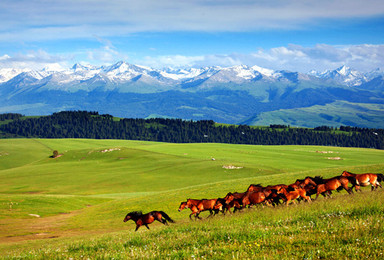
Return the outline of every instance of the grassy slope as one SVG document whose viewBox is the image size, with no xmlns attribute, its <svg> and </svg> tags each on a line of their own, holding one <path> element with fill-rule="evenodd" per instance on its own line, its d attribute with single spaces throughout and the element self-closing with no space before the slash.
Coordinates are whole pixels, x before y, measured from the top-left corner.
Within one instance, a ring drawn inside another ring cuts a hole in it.
<svg viewBox="0 0 384 260">
<path fill-rule="evenodd" d="M 330 220 L 335 221 L 335 232 L 347 225 L 356 225 L 363 220 L 361 210 L 373 216 L 367 220 L 375 229 L 382 231 L 382 215 L 383 192 L 358 194 L 355 200 L 343 194 L 329 203 L 321 199 L 310 205 L 303 204 L 296 207 L 257 210 L 258 219 L 252 211 L 196 223 L 188 222 L 188 211 L 176 212 L 179 204 L 188 197 L 203 198 L 223 197 L 228 191 L 244 191 L 250 183 L 261 183 L 265 185 L 277 183 L 290 183 L 301 177 L 318 175 L 335 176 L 346 170 L 354 172 L 381 172 L 383 167 L 383 150 L 327 147 L 295 146 L 260 146 L 217 144 L 175 144 L 114 140 L 58 139 L 0 139 L 0 201 L 2 206 L 0 212 L 0 255 L 36 255 L 40 257 L 58 257 L 57 248 L 65 251 L 64 256 L 94 255 L 118 258 L 121 253 L 137 257 L 141 254 L 151 256 L 160 250 L 164 254 L 157 257 L 178 256 L 189 258 L 192 254 L 215 257 L 215 252 L 229 258 L 236 251 L 239 257 L 251 257 L 256 251 L 262 256 L 267 244 L 274 243 L 275 257 L 288 256 L 279 247 L 278 241 L 287 244 L 288 251 L 293 250 L 289 241 L 290 234 L 300 234 L 298 225 L 320 225 L 306 230 L 300 239 L 305 240 L 321 231 L 323 225 L 329 225 Z M 179 223 L 169 228 L 153 223 L 151 232 L 141 229 L 136 233 L 132 233 L 133 223 L 123 224 L 122 219 L 128 211 L 137 210 L 149 211 L 156 209 L 164 210 Z M 318 255 L 313 241 L 300 250 Z M 326 243 L 333 234 L 322 233 L 321 243 L 325 243 L 324 248 L 334 245 Z M 244 168 L 237 170 L 226 170 L 221 167 L 230 164 Z M 48 158 L 56 150 L 64 155 L 55 159 Z M 332 218 L 332 214 L 346 214 L 345 223 L 340 223 L 340 215 Z M 347 245 L 357 248 L 355 237 L 347 237 L 351 242 Z M 183 239 L 192 241 L 193 245 L 181 243 Z M 334 152 L 329 154 L 316 153 L 317 150 Z M 329 160 L 328 157 L 340 157 L 344 160 Z M 119 148 L 109 152 L 100 152 L 108 148 Z M 40 249 L 49 240 L 50 247 Z M 67 237 L 77 236 L 76 242 Z M 383 242 L 382 232 L 377 239 Z M 36 214 L 42 217 L 37 218 L 28 214 Z M 374 201 L 365 202 L 374 196 Z M 209 252 L 211 247 L 218 251 Z M 98 252 L 98 247 L 105 249 Z"/>
<path fill-rule="evenodd" d="M 332 126 L 348 125 L 353 126 L 357 124 L 361 127 L 378 128 L 382 128 L 382 123 L 384 119 L 384 105 L 378 104 L 372 104 L 352 103 L 343 101 L 328 104 L 323 106 L 317 105 L 305 108 L 287 109 L 282 109 L 274 111 L 261 113 L 256 119 L 252 119 L 246 122 L 251 125 L 266 125 L 272 122 L 275 124 L 281 124 L 306 127 L 314 127 L 323 125 Z"/>
</svg>

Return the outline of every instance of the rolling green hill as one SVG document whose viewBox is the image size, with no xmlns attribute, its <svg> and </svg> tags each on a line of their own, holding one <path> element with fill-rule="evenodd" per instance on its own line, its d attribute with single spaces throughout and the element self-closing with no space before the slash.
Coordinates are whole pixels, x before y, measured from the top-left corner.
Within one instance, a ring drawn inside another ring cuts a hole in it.
<svg viewBox="0 0 384 260">
<path fill-rule="evenodd" d="M 115 140 L 69 139 L 2 139 L 0 143 L 0 205 L 0 256 L 32 259 L 81 257 L 126 259 L 130 258 L 231 258 L 258 257 L 262 258 L 317 257 L 334 258 L 344 256 L 356 257 L 355 250 L 360 252 L 360 245 L 357 240 L 371 244 L 364 249 L 374 257 L 380 257 L 379 253 L 373 253 L 383 241 L 383 211 L 384 191 L 370 193 L 366 187 L 363 193 L 349 196 L 342 192 L 329 201 L 321 199 L 310 204 L 302 203 L 297 206 L 245 210 L 245 212 L 192 222 L 188 220 L 189 211 L 176 212 L 181 202 L 188 198 L 212 198 L 223 197 L 229 191 L 245 191 L 251 182 L 264 185 L 293 182 L 298 178 L 319 175 L 326 177 L 338 175 L 344 170 L 360 173 L 365 172 L 382 172 L 384 150 L 310 146 L 264 146 L 217 144 L 184 144 Z M 135 210 L 164 210 L 177 222 L 168 227 L 157 223 L 150 225 L 151 231 L 142 228 L 134 234 L 134 222 L 122 223 L 125 213 Z M 332 249 L 336 242 L 344 251 L 325 253 L 323 249 Z M 54 149 L 61 155 L 57 158 L 50 158 Z M 318 236 L 320 247 L 316 244 L 313 236 Z M 229 164 L 240 169 L 225 169 Z M 334 226 L 328 227 L 330 221 L 334 221 Z M 209 214 L 201 213 L 204 218 Z"/>
<path fill-rule="evenodd" d="M 337 127 L 343 125 L 356 126 L 372 128 L 382 128 L 384 120 L 384 105 L 380 104 L 354 103 L 343 101 L 339 101 L 323 105 L 316 105 L 304 108 L 282 109 L 267 112 L 263 112 L 241 123 L 252 125 L 266 125 L 272 122 L 279 124 L 284 124 L 293 126 L 314 127 L 322 125 Z"/>
</svg>

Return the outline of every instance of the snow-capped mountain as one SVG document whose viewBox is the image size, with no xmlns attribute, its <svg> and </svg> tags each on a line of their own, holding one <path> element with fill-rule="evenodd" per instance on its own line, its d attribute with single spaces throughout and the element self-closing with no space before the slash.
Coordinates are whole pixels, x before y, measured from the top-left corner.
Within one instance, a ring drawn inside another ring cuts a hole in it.
<svg viewBox="0 0 384 260">
<path fill-rule="evenodd" d="M 151 84 L 156 83 L 162 85 L 174 85 L 189 84 L 193 82 L 220 83 L 241 83 L 258 81 L 259 80 L 274 82 L 278 81 L 287 82 L 296 82 L 299 80 L 311 80 L 313 77 L 347 86 L 358 86 L 363 84 L 374 78 L 384 75 L 384 71 L 378 69 L 369 73 L 362 73 L 345 66 L 333 70 L 329 70 L 322 72 L 312 71 L 307 74 L 285 71 L 277 71 L 256 66 L 249 66 L 241 65 L 230 67 L 214 67 L 196 68 L 178 69 L 166 68 L 161 70 L 143 66 L 135 65 L 121 61 L 113 65 L 96 67 L 91 65 L 75 64 L 72 68 L 59 70 L 46 69 L 39 71 L 35 71 L 27 69 L 21 70 L 9 68 L 10 69 L 0 69 L 0 84 L 5 84 L 13 79 L 20 83 L 23 82 L 26 84 L 53 83 L 57 86 L 71 84 L 74 91 L 77 84 L 95 84 L 96 82 L 108 84 L 117 84 L 139 82 Z"/>
<path fill-rule="evenodd" d="M 331 80 L 335 81 L 343 85 L 350 86 L 358 86 L 368 81 L 371 77 L 364 74 L 356 70 L 354 70 L 346 66 L 342 66 L 334 70 L 327 70 L 323 72 L 311 71 L 309 74 L 322 79 Z"/>
<path fill-rule="evenodd" d="M 17 112 L 29 115 L 42 115 L 65 110 L 84 110 L 97 111 L 123 117 L 140 117 L 159 116 L 189 119 L 211 119 L 224 123 L 257 122 L 262 119 L 261 114 L 279 110 L 278 116 L 285 110 L 311 108 L 318 110 L 322 106 L 338 107 L 340 103 L 349 110 L 356 107 L 349 104 L 367 104 L 368 109 L 375 108 L 367 115 L 354 112 L 356 123 L 348 117 L 346 125 L 377 126 L 384 121 L 382 114 L 384 103 L 384 72 L 379 69 L 366 74 L 344 66 L 336 69 L 319 72 L 313 71 L 306 74 L 282 70 L 273 70 L 256 66 L 239 65 L 230 67 L 178 68 L 155 69 L 148 67 L 130 64 L 122 61 L 108 66 L 97 66 L 76 64 L 66 70 L 55 66 L 38 71 L 28 70 L 0 69 L 0 112 Z M 324 120 L 326 126 L 330 120 L 335 124 L 342 124 L 344 115 L 327 107 L 326 111 L 334 115 L 326 115 L 322 112 L 316 122 Z M 294 125 L 297 120 L 295 116 L 290 116 L 289 124 Z M 281 119 L 269 123 L 282 123 Z M 306 119 L 305 126 L 312 125 Z M 363 125 L 360 120 L 367 120 Z"/>
<path fill-rule="evenodd" d="M 0 84 L 4 82 L 6 82 L 10 80 L 21 73 L 24 72 L 31 71 L 27 69 L 22 69 L 6 68 L 2 68 L 4 69 L 0 69 Z"/>
</svg>

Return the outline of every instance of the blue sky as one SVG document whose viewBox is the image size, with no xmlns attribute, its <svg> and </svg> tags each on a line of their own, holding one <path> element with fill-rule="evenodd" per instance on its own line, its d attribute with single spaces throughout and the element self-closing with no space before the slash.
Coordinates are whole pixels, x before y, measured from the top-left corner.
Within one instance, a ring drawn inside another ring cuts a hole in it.
<svg viewBox="0 0 384 260">
<path fill-rule="evenodd" d="M 111 64 L 121 60 L 131 63 L 159 68 L 167 66 L 178 67 L 228 66 L 243 64 L 256 65 L 272 69 L 284 69 L 305 72 L 314 69 L 318 70 L 333 69 L 343 65 L 365 71 L 384 67 L 384 2 L 380 0 L 325 0 L 321 1 L 303 0 L 144 0 L 137 1 L 127 0 L 58 0 L 54 1 L 36 0 L 1 0 L 0 8 L 0 68 L 14 67 L 38 69 L 57 66 L 69 67 L 78 62 L 96 65 Z"/>
</svg>

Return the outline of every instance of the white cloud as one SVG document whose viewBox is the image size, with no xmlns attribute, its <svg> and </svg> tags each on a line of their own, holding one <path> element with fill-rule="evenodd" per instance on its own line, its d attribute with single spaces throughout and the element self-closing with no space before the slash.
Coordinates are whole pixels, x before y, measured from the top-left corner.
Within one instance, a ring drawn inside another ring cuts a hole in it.
<svg viewBox="0 0 384 260">
<path fill-rule="evenodd" d="M 68 66 L 68 61 L 72 57 L 57 55 L 52 55 L 42 50 L 32 51 L 23 54 L 22 53 L 12 56 L 6 54 L 0 57 L 0 68 L 8 68 L 27 69 L 40 70 L 44 68 L 56 68 L 54 69 L 64 68 Z"/>
</svg>

